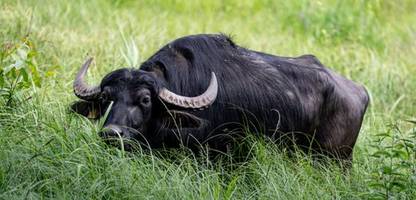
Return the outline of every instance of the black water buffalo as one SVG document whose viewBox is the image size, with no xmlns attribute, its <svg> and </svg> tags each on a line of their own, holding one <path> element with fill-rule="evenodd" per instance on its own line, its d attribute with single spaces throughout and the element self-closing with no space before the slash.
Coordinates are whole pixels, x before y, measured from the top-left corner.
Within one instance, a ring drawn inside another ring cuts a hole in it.
<svg viewBox="0 0 416 200">
<path fill-rule="evenodd" d="M 83 80 L 92 59 L 88 59 L 78 73 L 74 82 L 74 92 L 82 101 L 76 102 L 72 107 L 75 111 L 91 118 L 98 118 L 108 112 L 101 135 L 106 138 L 119 137 L 132 140 L 151 148 L 187 146 L 192 149 L 198 149 L 202 145 L 216 150 L 223 151 L 232 146 L 238 137 L 249 131 L 256 134 L 262 134 L 277 140 L 288 133 L 292 141 L 298 146 L 309 147 L 319 152 L 332 154 L 345 159 L 350 159 L 353 147 L 356 141 L 369 100 L 366 89 L 330 70 L 320 63 L 318 59 L 311 55 L 305 55 L 298 57 L 281 57 L 255 51 L 238 46 L 227 35 L 203 34 L 183 37 L 173 41 L 162 48 L 141 65 L 139 69 L 127 68 L 115 70 L 104 77 L 99 86 L 90 86 Z M 125 143 L 124 148 L 132 148 L 131 143 Z"/>
</svg>

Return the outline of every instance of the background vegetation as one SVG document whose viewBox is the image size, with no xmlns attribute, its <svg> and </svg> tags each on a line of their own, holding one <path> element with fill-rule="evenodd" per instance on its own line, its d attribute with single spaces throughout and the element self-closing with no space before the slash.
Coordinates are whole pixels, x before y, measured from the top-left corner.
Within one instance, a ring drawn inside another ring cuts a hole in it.
<svg viewBox="0 0 416 200">
<path fill-rule="evenodd" d="M 416 100 L 416 1 L 410 0 L 393 1 L 373 0 L 330 0 L 308 1 L 265 0 L 251 1 L 232 0 L 226 1 L 149 0 L 131 1 L 78 0 L 68 1 L 22 0 L 0 0 L 0 199 L 7 199 L 120 199 L 340 199 L 416 199 L 416 130 L 415 126 Z M 156 152 L 140 152 L 133 155 L 107 146 L 97 136 L 99 125 L 68 112 L 68 106 L 76 99 L 72 92 L 72 81 L 77 70 L 88 55 L 96 58 L 89 77 L 91 82 L 98 82 L 103 75 L 121 66 L 137 66 L 166 43 L 178 37 L 190 34 L 219 32 L 231 34 L 238 44 L 256 50 L 287 56 L 314 54 L 326 65 L 347 77 L 365 85 L 373 97 L 354 152 L 354 163 L 349 173 L 343 173 L 339 167 L 331 163 L 316 163 L 301 153 L 290 159 L 272 144 L 260 139 L 249 139 L 251 158 L 237 165 L 229 161 L 214 164 L 202 156 L 196 157 L 184 150 L 171 152 L 172 158 L 162 157 Z"/>
</svg>

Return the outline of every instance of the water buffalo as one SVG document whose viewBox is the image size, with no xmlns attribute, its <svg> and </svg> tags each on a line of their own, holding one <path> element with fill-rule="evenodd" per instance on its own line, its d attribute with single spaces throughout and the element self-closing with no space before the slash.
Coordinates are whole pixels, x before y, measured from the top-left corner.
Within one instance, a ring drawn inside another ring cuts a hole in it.
<svg viewBox="0 0 416 200">
<path fill-rule="evenodd" d="M 90 118 L 100 118 L 108 111 L 101 136 L 105 138 L 119 137 L 131 140 L 150 148 L 174 148 L 182 145 L 194 149 L 204 146 L 220 151 L 226 151 L 238 138 L 248 132 L 265 135 L 277 140 L 288 134 L 294 144 L 346 159 L 351 159 L 352 150 L 356 141 L 369 100 L 368 95 L 365 88 L 341 76 L 322 65 L 318 59 L 310 54 L 297 57 L 281 57 L 247 49 L 237 45 L 227 36 L 220 34 L 202 34 L 188 36 L 177 39 L 162 48 L 142 64 L 139 69 L 133 68 L 118 69 L 106 75 L 98 86 L 89 86 L 84 79 L 92 59 L 88 59 L 77 74 L 74 83 L 74 94 L 82 100 L 73 104 L 72 109 L 81 114 Z M 124 143 L 126 149 L 133 147 L 132 143 Z"/>
</svg>

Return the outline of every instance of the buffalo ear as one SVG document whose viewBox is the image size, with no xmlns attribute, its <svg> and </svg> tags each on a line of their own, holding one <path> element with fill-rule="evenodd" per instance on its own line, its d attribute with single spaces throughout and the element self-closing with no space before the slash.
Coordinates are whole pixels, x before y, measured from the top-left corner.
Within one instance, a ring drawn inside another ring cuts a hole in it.
<svg viewBox="0 0 416 200">
<path fill-rule="evenodd" d="M 200 118 L 194 115 L 187 112 L 180 111 L 176 110 L 170 110 L 166 115 L 163 119 L 163 127 L 166 128 L 170 129 L 193 128 L 201 128 L 205 126 L 206 124 L 206 120 Z"/>
<path fill-rule="evenodd" d="M 71 111 L 82 115 L 90 119 L 96 119 L 100 117 L 101 117 L 102 113 L 101 104 L 97 103 L 98 102 L 81 101 L 77 101 L 71 105 Z"/>
</svg>

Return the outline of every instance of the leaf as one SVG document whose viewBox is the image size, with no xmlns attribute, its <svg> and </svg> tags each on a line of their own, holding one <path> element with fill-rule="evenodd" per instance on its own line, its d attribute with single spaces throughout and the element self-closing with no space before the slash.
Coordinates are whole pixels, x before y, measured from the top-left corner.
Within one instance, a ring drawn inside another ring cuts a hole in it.
<svg viewBox="0 0 416 200">
<path fill-rule="evenodd" d="M 380 157 L 384 156 L 389 157 L 391 156 L 389 152 L 384 150 L 379 150 L 372 154 L 373 157 Z"/>
<path fill-rule="evenodd" d="M 406 151 L 397 149 L 392 149 L 392 157 L 404 159 L 408 159 L 409 156 Z"/>
<path fill-rule="evenodd" d="M 404 190 L 406 187 L 406 185 L 401 182 L 398 181 L 394 181 L 391 183 L 393 188 L 394 187 L 401 189 L 399 190 Z"/>
<path fill-rule="evenodd" d="M 238 182 L 238 176 L 237 176 L 233 178 L 227 186 L 224 196 L 225 196 L 225 199 L 231 199 L 233 195 L 235 190 L 236 190 L 237 180 Z"/>
<path fill-rule="evenodd" d="M 392 168 L 388 166 L 385 166 L 381 168 L 382 173 L 385 174 L 391 174 L 393 170 L 392 169 Z"/>
<path fill-rule="evenodd" d="M 405 146 L 408 148 L 412 149 L 415 148 L 415 144 L 412 143 L 414 142 L 405 142 Z"/>
<path fill-rule="evenodd" d="M 392 136 L 388 133 L 378 133 L 380 134 L 375 134 L 375 136 L 380 137 L 386 137 L 387 138 Z"/>
<path fill-rule="evenodd" d="M 29 67 L 32 75 L 32 79 L 35 84 L 37 87 L 41 87 L 41 83 L 42 79 L 36 66 L 31 62 L 30 61 Z"/>
<path fill-rule="evenodd" d="M 27 59 L 31 59 L 35 57 L 36 55 L 37 57 L 37 52 L 33 50 L 30 50 L 28 53 L 27 57 L 29 58 Z"/>
<path fill-rule="evenodd" d="M 396 168 L 392 171 L 395 171 L 389 174 L 390 175 L 396 176 L 396 179 L 400 179 L 398 178 L 403 175 L 402 173 L 398 172 L 397 171 L 399 167 L 397 168 Z"/>
<path fill-rule="evenodd" d="M 409 162 L 401 162 L 400 164 L 400 168 L 409 168 L 409 170 L 412 166 L 413 165 Z"/>
<path fill-rule="evenodd" d="M 371 182 L 373 183 L 369 183 L 368 186 L 372 188 L 384 188 L 384 185 L 381 183 L 375 182 Z"/>
<path fill-rule="evenodd" d="M 406 121 L 411 123 L 416 124 L 416 118 L 412 118 L 414 119 L 408 119 L 404 121 Z"/>
<path fill-rule="evenodd" d="M 11 64 L 3 69 L 4 73 L 5 74 L 9 73 L 12 69 L 16 68 L 16 63 L 12 64 Z"/>
<path fill-rule="evenodd" d="M 386 199 L 386 195 L 384 193 L 378 191 L 372 192 L 367 195 L 369 196 L 368 199 L 375 200 L 384 200 Z"/>
<path fill-rule="evenodd" d="M 403 143 L 398 143 L 394 145 L 394 148 L 397 149 L 403 149 L 405 147 Z"/>
<path fill-rule="evenodd" d="M 18 71 L 20 71 L 20 75 L 23 77 L 23 81 L 26 82 L 28 82 L 29 78 L 29 74 L 28 74 L 26 69 L 24 68 L 23 68 Z"/>
<path fill-rule="evenodd" d="M 0 88 L 1 90 L 4 86 L 5 82 L 3 73 L 0 71 Z"/>
</svg>

